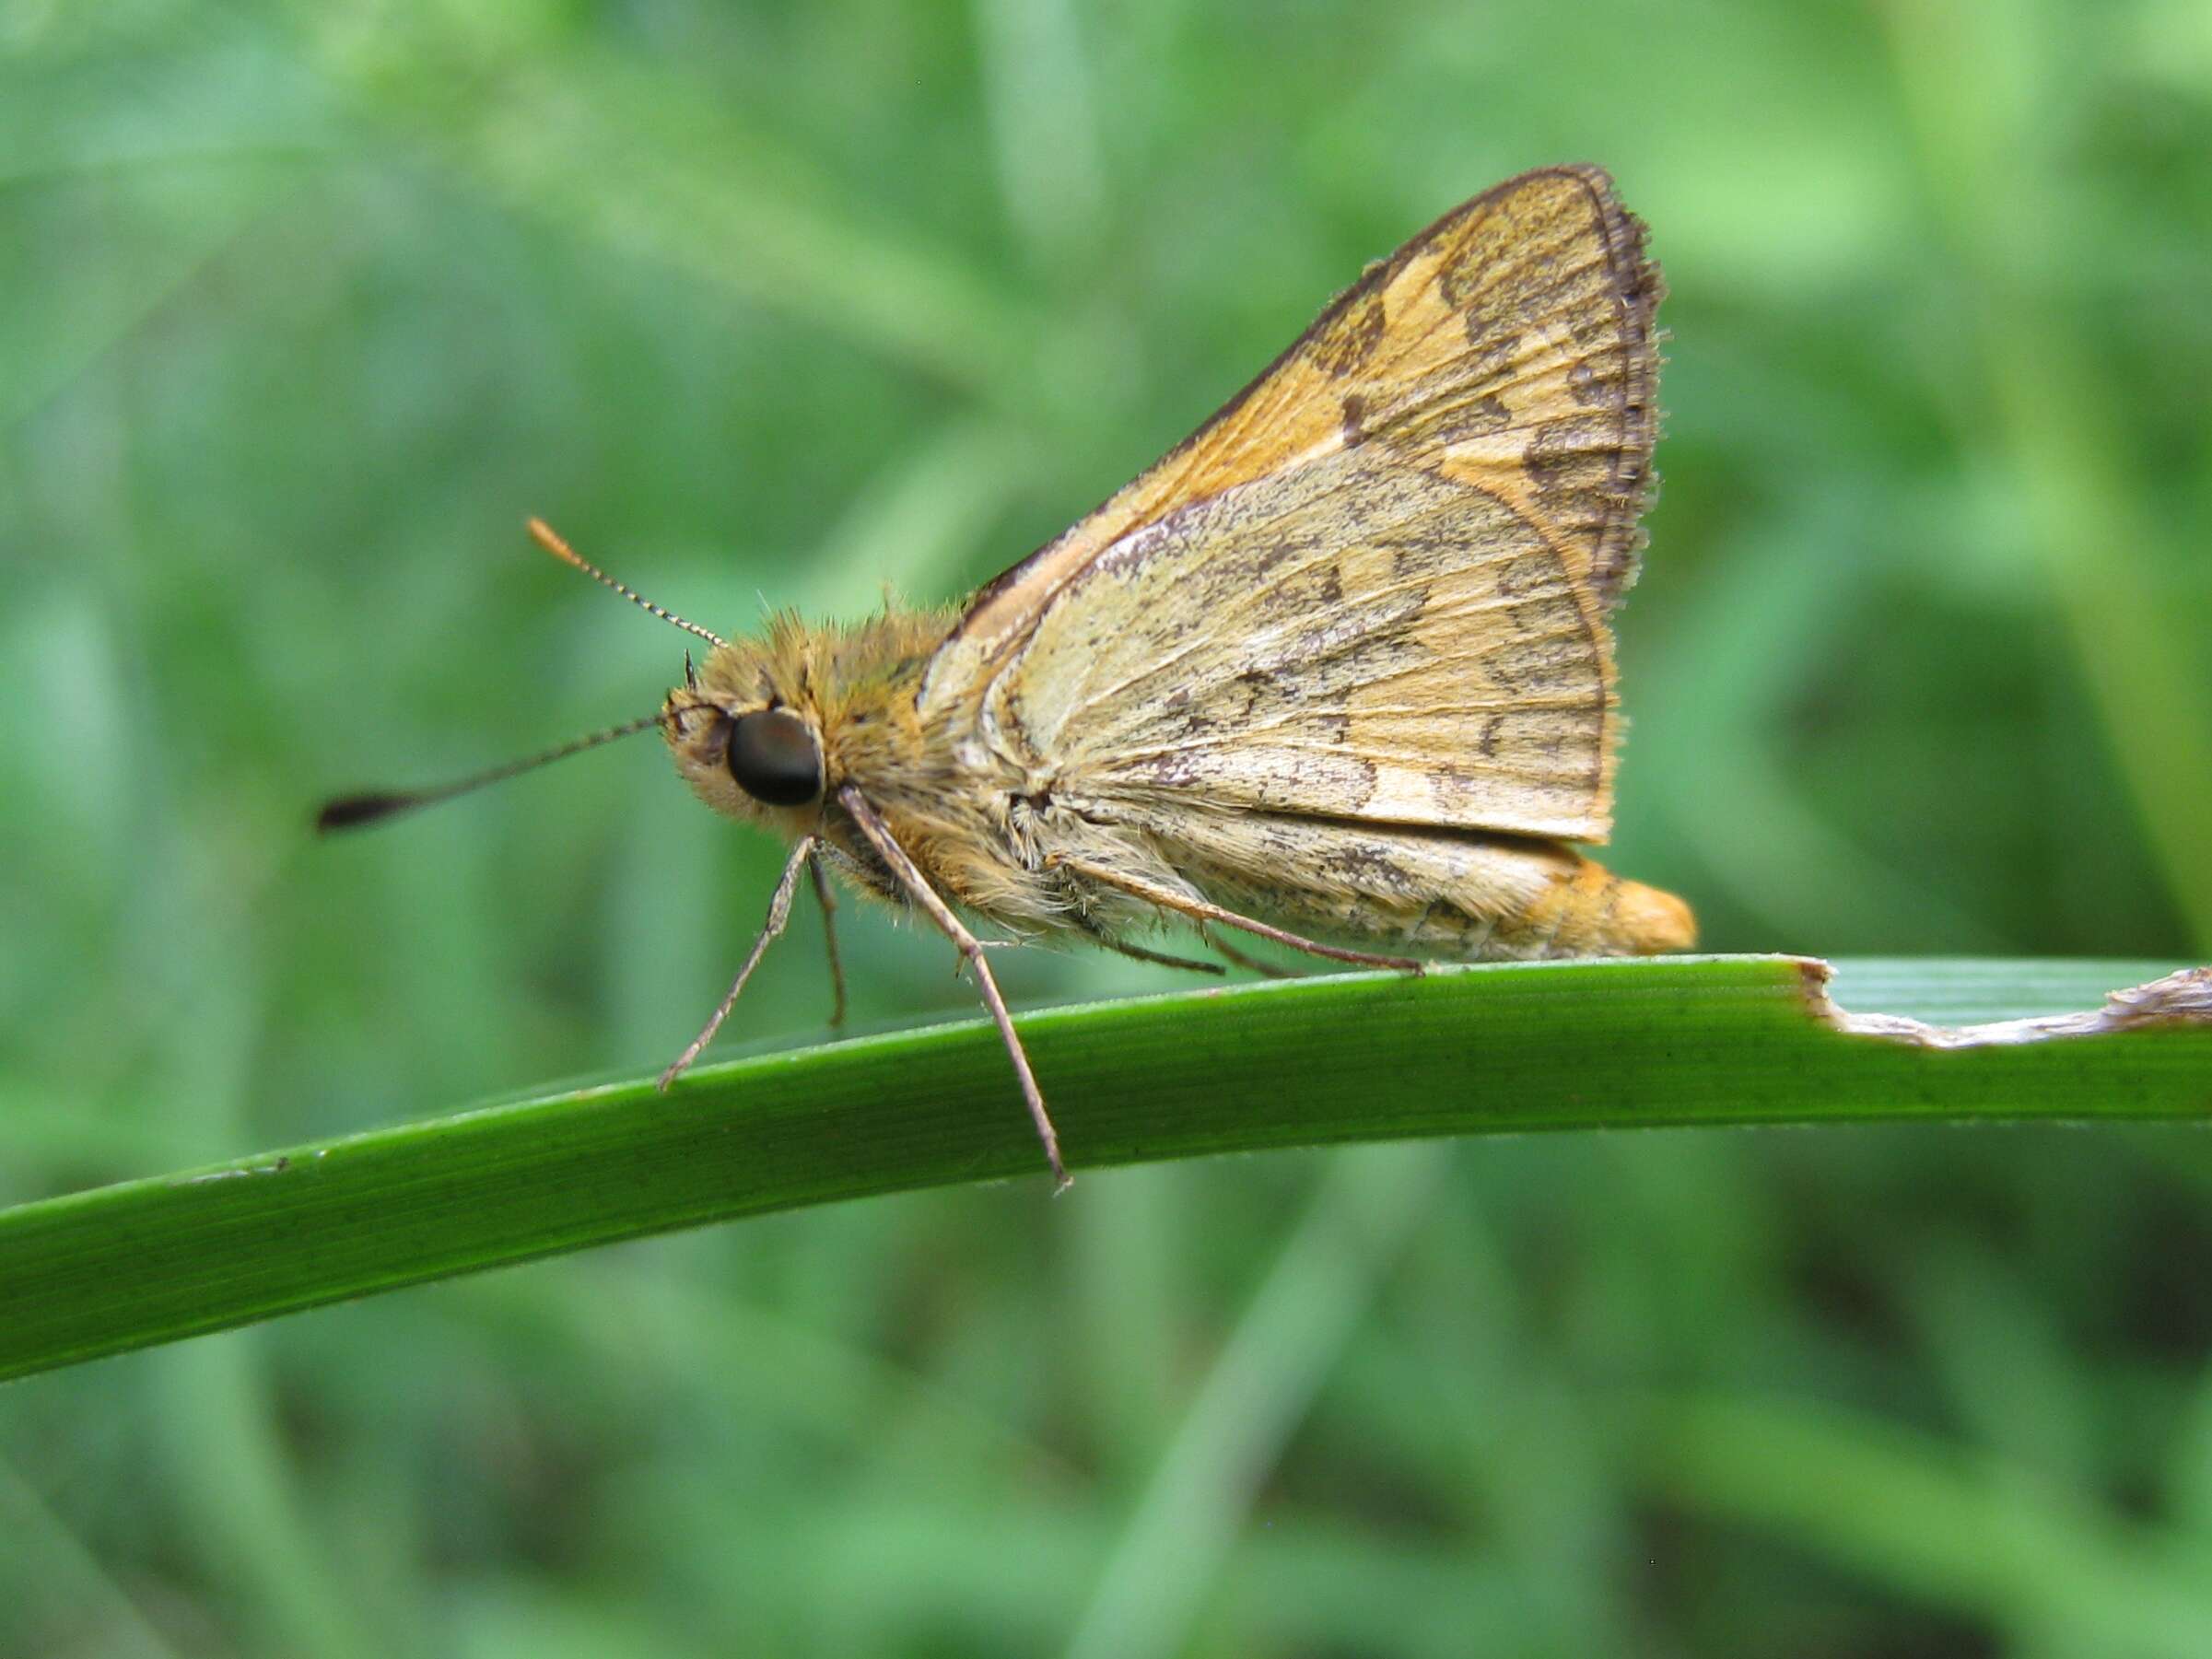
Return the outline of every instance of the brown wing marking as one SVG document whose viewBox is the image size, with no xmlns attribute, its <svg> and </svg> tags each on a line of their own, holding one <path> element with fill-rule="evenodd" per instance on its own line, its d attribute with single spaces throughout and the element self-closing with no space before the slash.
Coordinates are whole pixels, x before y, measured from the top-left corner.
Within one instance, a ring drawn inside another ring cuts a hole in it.
<svg viewBox="0 0 2212 1659">
<path fill-rule="evenodd" d="M 1656 268 L 1644 257 L 1644 227 L 1617 203 L 1609 176 L 1595 167 L 1560 167 L 1519 175 L 1452 211 L 1363 276 L 1289 349 L 1188 439 L 1088 517 L 981 590 L 932 663 L 922 699 L 947 703 L 973 694 L 1073 578 L 1107 548 L 1178 509 L 1245 484 L 1381 439 L 1405 463 L 1437 467 L 1507 504 L 1561 550 L 1569 575 L 1607 608 L 1633 580 L 1656 418 L 1653 314 L 1663 289 Z"/>
<path fill-rule="evenodd" d="M 1563 553 L 1509 503 L 1451 475 L 1404 469 L 1366 445 L 1194 504 L 1114 546 L 1072 579 L 988 689 L 984 727 L 1069 800 L 1239 809 L 1596 841 L 1608 835 L 1615 723 L 1610 639 Z"/>
</svg>

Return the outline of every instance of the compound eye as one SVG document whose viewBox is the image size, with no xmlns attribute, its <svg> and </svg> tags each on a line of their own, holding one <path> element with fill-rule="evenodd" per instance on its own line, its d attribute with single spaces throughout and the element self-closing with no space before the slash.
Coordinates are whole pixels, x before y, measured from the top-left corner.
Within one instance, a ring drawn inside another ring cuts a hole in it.
<svg viewBox="0 0 2212 1659">
<path fill-rule="evenodd" d="M 784 709 L 765 709 L 744 715 L 734 720 L 729 742 L 727 763 L 734 780 L 753 798 L 766 804 L 790 807 L 804 805 L 820 796 L 823 784 L 822 756 L 812 732 L 802 719 Z"/>
</svg>

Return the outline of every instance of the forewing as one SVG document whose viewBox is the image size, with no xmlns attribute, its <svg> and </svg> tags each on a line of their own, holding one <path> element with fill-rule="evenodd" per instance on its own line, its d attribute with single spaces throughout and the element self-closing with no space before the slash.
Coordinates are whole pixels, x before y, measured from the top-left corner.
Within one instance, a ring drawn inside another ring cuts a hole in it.
<svg viewBox="0 0 2212 1659">
<path fill-rule="evenodd" d="M 1301 339 L 1195 434 L 1083 521 L 984 589 L 932 662 L 922 697 L 942 707 L 976 697 L 1071 582 L 1107 549 L 1185 508 L 1263 478 L 1294 472 L 1352 449 L 1383 446 L 1395 465 L 1434 472 L 1481 489 L 1557 554 L 1565 575 L 1601 613 L 1633 580 L 1656 424 L 1653 313 L 1662 290 L 1656 268 L 1644 258 L 1644 227 L 1617 203 L 1609 176 L 1596 168 L 1568 167 L 1523 173 L 1447 214 L 1341 296 Z"/>
<path fill-rule="evenodd" d="M 981 719 L 1001 751 L 1025 756 L 1075 808 L 1118 800 L 1147 807 L 1257 810 L 1380 823 L 1429 824 L 1597 841 L 1608 834 L 1613 712 L 1610 646 L 1563 553 L 1506 499 L 1451 475 L 1406 468 L 1365 445 L 1197 502 L 1116 544 L 1074 577 L 989 687 Z"/>
</svg>

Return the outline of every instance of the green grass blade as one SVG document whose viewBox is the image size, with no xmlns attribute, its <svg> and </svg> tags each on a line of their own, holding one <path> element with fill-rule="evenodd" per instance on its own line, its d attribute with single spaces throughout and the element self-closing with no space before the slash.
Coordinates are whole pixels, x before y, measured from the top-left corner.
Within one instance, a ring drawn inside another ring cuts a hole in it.
<svg viewBox="0 0 2212 1659">
<path fill-rule="evenodd" d="M 2212 1602 L 2200 1564 L 2187 1553 L 2166 1549 L 2155 1530 L 2106 1512 L 2049 1472 L 1832 1406 L 1755 1396 L 1656 1399 L 1640 1439 L 1663 1500 L 1695 1513 L 1735 1523 L 1866 1573 L 1906 1595 L 2011 1633 L 2019 1647 L 2141 1655 L 2200 1655 L 2212 1644 Z M 2066 1639 L 2039 1643 L 2056 1629 Z"/>
<path fill-rule="evenodd" d="M 646 1081 L 583 1090 L 24 1205 L 0 1214 L 0 1379 L 462 1272 L 743 1215 L 967 1181 L 1042 1174 L 1042 1162 L 992 1028 L 977 1020 L 704 1067 L 663 1099 Z M 2212 1026 L 2202 1014 L 2157 1028 L 1949 1048 L 1842 1031 L 1818 1018 L 1820 969 L 1789 957 L 1727 957 L 1475 967 L 1408 979 L 1389 975 L 1319 977 L 1049 1011 L 1020 1021 L 1073 1165 L 1078 1169 L 1316 1143 L 1551 1129 L 1889 1119 L 2141 1119 L 2212 1114 Z M 1887 989 L 1886 1009 L 1971 1009 L 1975 1017 L 2095 1008 L 2103 991 L 2154 977 L 2158 964 L 1929 964 L 1846 970 Z"/>
</svg>

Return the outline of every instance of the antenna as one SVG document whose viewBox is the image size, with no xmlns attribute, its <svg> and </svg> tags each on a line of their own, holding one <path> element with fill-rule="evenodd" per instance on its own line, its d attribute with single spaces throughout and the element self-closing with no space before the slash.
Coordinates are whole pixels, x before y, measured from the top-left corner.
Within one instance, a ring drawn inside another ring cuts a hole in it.
<svg viewBox="0 0 2212 1659">
<path fill-rule="evenodd" d="M 317 832 L 326 834 L 366 826 L 404 812 L 438 803 L 579 753 L 661 724 L 667 715 L 658 712 L 443 785 L 410 791 L 372 791 L 334 798 L 319 810 L 316 820 Z"/>
<path fill-rule="evenodd" d="M 544 521 L 533 517 L 527 520 L 528 532 L 547 552 L 632 602 L 645 611 L 720 648 L 728 645 L 726 639 L 650 602 L 576 554 Z"/>
</svg>

